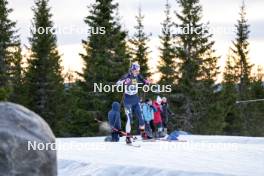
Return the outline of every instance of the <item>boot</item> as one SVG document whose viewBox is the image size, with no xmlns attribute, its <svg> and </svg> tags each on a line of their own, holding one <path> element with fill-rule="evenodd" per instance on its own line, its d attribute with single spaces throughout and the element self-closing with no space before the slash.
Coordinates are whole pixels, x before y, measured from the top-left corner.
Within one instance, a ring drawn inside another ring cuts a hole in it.
<svg viewBox="0 0 264 176">
<path fill-rule="evenodd" d="M 164 132 L 160 131 L 159 133 L 158 131 L 158 138 L 162 138 L 166 136 Z"/>
<path fill-rule="evenodd" d="M 149 139 L 148 138 L 148 137 L 144 129 L 141 129 L 140 131 L 142 139 L 145 140 Z"/>
<path fill-rule="evenodd" d="M 167 135 L 168 133 L 167 128 L 164 128 L 164 134 Z"/>
<path fill-rule="evenodd" d="M 156 138 L 157 138 L 157 132 L 153 132 L 153 137 Z"/>
<path fill-rule="evenodd" d="M 130 133 L 127 133 L 126 142 L 126 144 L 131 144 L 132 142 L 131 138 Z"/>
</svg>

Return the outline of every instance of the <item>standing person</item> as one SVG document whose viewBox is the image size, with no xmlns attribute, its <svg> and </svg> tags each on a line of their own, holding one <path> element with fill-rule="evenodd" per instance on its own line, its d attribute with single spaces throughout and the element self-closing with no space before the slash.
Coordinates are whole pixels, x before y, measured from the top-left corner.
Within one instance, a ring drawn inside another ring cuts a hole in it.
<svg viewBox="0 0 264 176">
<path fill-rule="evenodd" d="M 172 113 L 169 107 L 169 105 L 167 101 L 167 99 L 168 98 L 164 97 L 163 96 L 161 105 L 162 109 L 162 114 L 161 112 L 162 118 L 162 124 L 164 133 L 167 134 L 167 126 L 169 118 L 173 115 L 174 115 L 173 111 Z"/>
<path fill-rule="evenodd" d="M 162 120 L 161 115 L 162 111 L 161 106 L 162 99 L 158 96 L 156 101 L 153 102 L 153 106 L 155 107 L 157 111 L 154 114 L 154 119 L 155 133 L 155 137 L 160 138 L 158 137 L 162 137 Z"/>
<path fill-rule="evenodd" d="M 142 105 L 142 110 L 145 123 L 145 129 L 147 136 L 149 139 L 153 138 L 153 131 L 155 130 L 153 122 L 154 118 L 154 112 L 156 112 L 157 111 L 155 107 L 152 105 L 152 101 L 151 99 L 147 99 Z"/>
<path fill-rule="evenodd" d="M 111 131 L 112 140 L 110 141 L 114 142 L 118 142 L 119 141 L 119 137 L 121 129 L 121 125 L 120 110 L 120 104 L 117 102 L 113 102 L 112 104 L 112 108 L 108 113 L 108 119 L 112 132 Z"/>
<path fill-rule="evenodd" d="M 128 144 L 132 143 L 130 135 L 131 131 L 131 121 L 133 116 L 132 113 L 134 112 L 136 115 L 138 119 L 140 132 L 143 139 L 146 139 L 145 126 L 140 104 L 140 99 L 138 95 L 138 84 L 149 84 L 149 81 L 145 80 L 141 74 L 140 76 L 140 65 L 136 63 L 133 63 L 130 68 L 130 72 L 129 73 L 124 75 L 117 83 L 118 85 L 123 84 L 121 85 L 125 85 L 124 102 L 125 113 L 127 118 L 126 128 L 126 132 L 128 135 L 126 138 L 126 143 Z"/>
</svg>

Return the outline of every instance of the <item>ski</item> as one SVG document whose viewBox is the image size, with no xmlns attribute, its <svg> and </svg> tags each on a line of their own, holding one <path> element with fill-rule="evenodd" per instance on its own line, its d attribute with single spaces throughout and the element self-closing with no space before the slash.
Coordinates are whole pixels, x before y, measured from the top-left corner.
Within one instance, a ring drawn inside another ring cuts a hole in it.
<svg viewBox="0 0 264 176">
<path fill-rule="evenodd" d="M 161 141 L 174 142 L 187 142 L 187 140 L 179 140 L 181 139 L 176 140 L 162 139 L 158 139 L 156 140 Z"/>
<path fill-rule="evenodd" d="M 179 140 L 181 139 L 177 140 L 170 140 L 162 138 L 157 138 L 153 139 L 139 139 L 136 141 L 149 142 L 157 142 L 161 141 L 170 142 L 187 142 L 187 140 Z"/>
<path fill-rule="evenodd" d="M 115 128 L 112 128 L 112 130 L 119 132 L 121 134 L 126 137 L 130 137 L 134 140 L 133 141 L 137 140 L 137 137 L 132 135 L 128 135 L 126 132 L 119 130 Z"/>
<path fill-rule="evenodd" d="M 154 139 L 142 139 L 139 141 L 146 142 L 156 142 L 158 140 Z"/>
<path fill-rule="evenodd" d="M 125 144 L 128 146 L 139 148 L 142 146 L 138 144 L 129 143 L 131 144 Z"/>
</svg>

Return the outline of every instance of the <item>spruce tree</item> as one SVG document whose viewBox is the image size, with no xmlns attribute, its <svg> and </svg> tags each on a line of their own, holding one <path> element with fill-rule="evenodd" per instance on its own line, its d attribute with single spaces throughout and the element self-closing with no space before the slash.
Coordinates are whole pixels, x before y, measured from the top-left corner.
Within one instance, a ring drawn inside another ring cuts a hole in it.
<svg viewBox="0 0 264 176">
<path fill-rule="evenodd" d="M 77 137 L 84 136 L 84 134 L 87 134 L 88 126 L 82 124 L 87 124 L 88 119 L 86 119 L 88 116 L 83 115 L 82 111 L 79 110 L 78 103 L 80 99 L 79 94 L 79 90 L 78 86 L 74 83 L 73 83 L 66 88 L 65 89 L 65 97 L 64 104 L 63 102 L 65 108 L 64 109 L 64 118 L 59 121 L 58 126 L 60 130 L 59 131 L 59 135 L 65 137 Z M 83 117 L 82 121 L 79 117 Z M 83 128 L 87 127 L 86 128 L 86 129 Z"/>
<path fill-rule="evenodd" d="M 160 36 L 161 44 L 162 46 L 159 48 L 161 52 L 161 60 L 159 64 L 158 69 L 161 75 L 160 81 L 159 82 L 160 84 L 173 85 L 177 79 L 175 77 L 177 76 L 176 73 L 175 54 L 173 46 L 172 29 L 173 23 L 170 15 L 170 11 L 171 7 L 168 1 L 169 0 L 166 1 L 165 12 L 165 19 L 163 23 L 162 24 L 162 35 Z"/>
<path fill-rule="evenodd" d="M 202 58 L 201 73 L 203 75 L 198 86 L 200 90 L 201 95 L 199 95 L 199 103 L 197 107 L 199 107 L 200 114 L 200 118 L 195 128 L 199 133 L 208 134 L 222 134 L 223 130 L 225 126 L 224 111 L 223 104 L 221 100 L 221 96 L 219 88 L 221 86 L 218 84 L 216 84 L 218 74 L 221 72 L 219 72 L 218 59 L 220 58 L 215 55 L 215 50 L 209 49 Z"/>
<path fill-rule="evenodd" d="M 150 54 L 149 48 L 147 45 L 149 39 L 147 35 L 144 31 L 144 27 L 143 23 L 144 15 L 143 17 L 141 8 L 139 8 L 138 13 L 137 17 L 136 15 L 137 25 L 134 27 L 136 31 L 135 33 L 130 41 L 132 45 L 131 50 L 132 55 L 133 59 L 134 62 L 138 62 L 140 64 L 141 70 L 141 74 L 147 77 L 151 76 L 151 75 L 148 64 L 149 58 L 149 52 Z"/>
<path fill-rule="evenodd" d="M 46 120 L 51 127 L 53 131 L 57 134 L 59 129 L 56 127 L 59 120 L 62 117 L 63 95 L 64 88 L 62 74 L 61 59 L 58 51 L 56 42 L 57 40 L 53 30 L 54 24 L 51 19 L 52 17 L 48 4 L 49 0 L 36 0 L 35 5 L 33 9 L 34 14 L 32 26 L 31 31 L 31 36 L 29 39 L 31 47 L 31 54 L 28 60 L 28 64 L 26 76 L 27 94 L 28 100 L 27 104 L 28 108 L 29 108 L 37 113 Z"/>
<path fill-rule="evenodd" d="M 178 101 L 179 101 L 176 97 L 178 96 L 176 86 L 179 77 L 177 72 L 178 68 L 176 61 L 175 51 L 174 48 L 173 27 L 173 23 L 171 15 L 171 5 L 170 5 L 168 0 L 167 0 L 165 5 L 165 9 L 164 12 L 165 18 L 163 22 L 162 23 L 162 33 L 159 37 L 161 42 L 161 46 L 159 48 L 161 55 L 160 54 L 160 59 L 158 65 L 158 71 L 160 74 L 160 79 L 158 83 L 161 85 L 171 85 L 172 90 L 173 91 L 168 93 L 164 93 L 161 95 L 167 97 L 170 104 L 171 110 L 177 114 L 178 106 Z M 180 126 L 177 118 L 178 116 L 174 116 L 170 117 L 170 122 L 168 126 L 169 131 L 172 131 Z"/>
<path fill-rule="evenodd" d="M 241 120 L 239 111 L 236 105 L 236 102 L 238 98 L 238 91 L 237 86 L 238 80 L 236 62 L 235 58 L 232 53 L 230 48 L 226 61 L 223 76 L 222 86 L 221 95 L 221 101 L 224 103 L 223 106 L 225 110 L 224 116 L 226 124 L 226 125 L 224 129 L 224 133 L 228 135 L 239 135 L 241 131 L 242 122 Z"/>
<path fill-rule="evenodd" d="M 252 114 L 251 118 L 249 122 L 250 123 L 249 128 L 249 132 L 251 136 L 264 136 L 264 128 L 263 130 L 264 122 L 264 101 L 258 101 L 260 102 L 255 102 L 250 104 L 250 106 Z M 258 65 L 257 72 L 257 73 L 253 80 L 253 81 L 251 84 L 251 95 L 253 100 L 255 100 L 264 99 L 264 81 L 263 83 L 264 77 L 264 72 L 263 67 L 259 66 Z"/>
<path fill-rule="evenodd" d="M 225 73 L 226 80 L 223 84 L 224 87 L 223 94 L 225 98 L 224 101 L 230 103 L 226 104 L 227 113 L 225 117 L 227 125 L 225 130 L 227 134 L 244 135 L 263 135 L 263 131 L 259 130 L 263 120 L 263 114 L 262 102 L 247 102 L 247 100 L 255 99 L 259 99 L 263 94 L 261 93 L 263 89 L 262 84 L 262 76 L 252 77 L 252 69 L 253 65 L 250 64 L 250 60 L 248 55 L 249 51 L 249 26 L 246 19 L 245 2 L 244 4 L 244 0 L 240 12 L 240 17 L 236 26 L 237 31 L 235 41 L 233 41 L 232 54 L 231 60 L 233 64 L 232 67 L 229 67 L 229 74 Z M 242 100 L 244 102 L 239 102 Z"/>
<path fill-rule="evenodd" d="M 80 75 L 82 79 L 78 81 L 78 87 L 74 91 L 80 99 L 78 102 L 78 109 L 76 112 L 78 115 L 72 123 L 78 125 L 76 132 L 84 136 L 87 135 L 93 135 L 98 134 L 98 124 L 93 120 L 96 118 L 102 120 L 106 120 L 107 114 L 111 107 L 112 101 L 121 101 L 122 93 L 113 92 L 115 93 L 107 92 L 94 92 L 94 83 L 106 85 L 110 85 L 115 84 L 120 77 L 127 72 L 129 65 L 129 56 L 127 50 L 127 44 L 126 42 L 127 32 L 123 31 L 119 22 L 119 18 L 115 13 L 119 6 L 111 0 L 98 0 L 89 8 L 89 14 L 85 19 L 85 23 L 94 31 L 99 30 L 103 33 L 93 32 L 89 33 L 87 40 L 82 41 L 86 53 L 81 54 L 85 65 L 83 71 Z"/>
<path fill-rule="evenodd" d="M 237 72 L 238 96 L 238 100 L 246 100 L 251 99 L 250 86 L 252 82 L 251 72 L 253 65 L 250 64 L 248 53 L 249 53 L 249 42 L 248 42 L 250 30 L 249 32 L 249 25 L 247 24 L 245 6 L 244 0 L 240 11 L 240 18 L 235 26 L 237 31 L 236 34 L 236 38 L 234 42 L 233 40 L 233 45 L 232 50 L 235 61 L 236 68 L 235 68 Z M 239 132 L 243 135 L 249 135 L 250 121 L 252 117 L 253 119 L 251 112 L 250 107 L 243 103 L 237 105 L 238 111 L 239 109 L 241 121 L 243 125 L 241 125 L 241 132 Z"/>
<path fill-rule="evenodd" d="M 176 54 L 179 65 L 179 91 L 184 98 L 180 107 L 181 111 L 180 115 L 184 120 L 182 128 L 185 130 L 192 130 L 193 132 L 204 133 L 221 133 L 224 125 L 223 119 L 221 115 L 222 111 L 220 105 L 216 103 L 218 98 L 215 92 L 216 88 L 215 83 L 218 72 L 217 61 L 219 57 L 216 56 L 213 47 L 214 43 L 211 39 L 213 35 L 209 33 L 208 24 L 202 23 L 202 8 L 198 0 L 178 0 L 179 5 L 182 10 L 180 13 L 175 13 L 179 21 L 176 25 L 177 28 L 181 29 L 181 32 L 176 35 L 177 46 L 176 47 Z M 214 110 L 219 113 L 215 115 Z"/>
<path fill-rule="evenodd" d="M 16 34 L 16 28 L 15 30 L 16 23 L 10 20 L 9 16 L 10 14 L 13 10 L 9 8 L 8 7 L 8 1 L 6 0 L 0 0 L 0 100 L 7 100 L 11 92 L 10 77 L 10 61 L 12 58 L 14 53 L 13 53 L 12 49 L 18 46 L 19 42 L 18 41 L 18 37 Z"/>
<path fill-rule="evenodd" d="M 240 18 L 237 25 L 235 25 L 237 30 L 236 37 L 235 41 L 233 41 L 233 46 L 232 51 L 233 51 L 236 62 L 236 64 L 235 62 L 237 68 L 239 80 L 238 79 L 239 87 L 239 97 L 241 100 L 245 100 L 248 98 L 249 94 L 249 88 L 251 80 L 251 72 L 253 65 L 251 65 L 249 59 L 248 55 L 249 51 L 249 42 L 248 42 L 250 30 L 249 32 L 249 26 L 247 23 L 246 17 L 245 4 L 243 0 L 243 4 L 241 7 L 240 14 Z"/>
<path fill-rule="evenodd" d="M 23 105 L 26 105 L 27 99 L 26 95 L 25 78 L 25 70 L 23 66 L 24 62 L 23 61 L 22 50 L 20 46 L 16 46 L 18 47 L 14 48 L 14 53 L 11 60 L 10 71 L 10 77 L 12 88 L 12 92 L 9 98 L 9 101 Z"/>
<path fill-rule="evenodd" d="M 229 49 L 228 54 L 226 59 L 225 68 L 223 74 L 223 82 L 225 86 L 235 86 L 235 85 L 238 81 L 236 62 L 235 58 L 234 57 L 231 49 Z"/>
</svg>

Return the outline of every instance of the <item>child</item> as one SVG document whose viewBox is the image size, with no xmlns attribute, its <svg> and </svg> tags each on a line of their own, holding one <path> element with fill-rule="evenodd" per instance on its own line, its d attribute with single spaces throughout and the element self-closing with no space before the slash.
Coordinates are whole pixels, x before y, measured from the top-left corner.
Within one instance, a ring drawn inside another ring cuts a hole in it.
<svg viewBox="0 0 264 176">
<path fill-rule="evenodd" d="M 168 104 L 167 99 L 168 98 L 164 97 L 163 96 L 161 105 L 162 107 L 162 112 L 161 114 L 162 118 L 162 122 L 163 126 L 164 130 L 163 128 L 165 134 L 167 134 L 167 126 L 169 118 L 170 117 L 174 115 L 173 111 L 172 113 L 171 111 Z"/>
<path fill-rule="evenodd" d="M 112 142 L 117 142 L 119 141 L 119 137 L 121 129 L 121 125 L 120 110 L 120 104 L 117 102 L 113 102 L 112 107 L 112 108 L 108 113 L 108 120 L 112 131 L 111 134 L 112 138 Z"/>
<path fill-rule="evenodd" d="M 153 120 L 154 118 L 154 112 L 158 111 L 152 106 L 152 101 L 151 99 L 147 99 L 142 105 L 142 110 L 143 116 L 145 123 L 145 129 L 147 136 L 149 139 L 153 138 L 152 130 L 153 132 L 154 130 Z"/>
<path fill-rule="evenodd" d="M 162 114 L 161 103 L 162 101 L 160 97 L 158 96 L 156 101 L 154 101 L 153 105 L 157 110 L 154 114 L 154 122 L 155 128 L 158 129 L 158 133 L 157 130 L 155 130 L 155 137 L 159 138 L 162 137 L 163 137 L 162 134 L 162 125 L 161 112 Z"/>
</svg>

